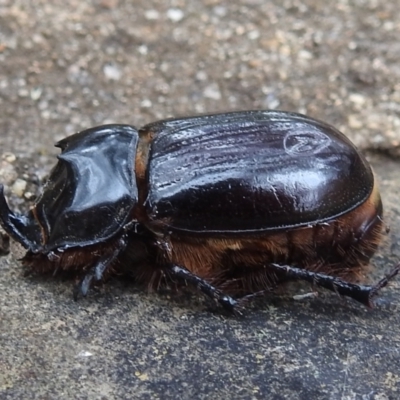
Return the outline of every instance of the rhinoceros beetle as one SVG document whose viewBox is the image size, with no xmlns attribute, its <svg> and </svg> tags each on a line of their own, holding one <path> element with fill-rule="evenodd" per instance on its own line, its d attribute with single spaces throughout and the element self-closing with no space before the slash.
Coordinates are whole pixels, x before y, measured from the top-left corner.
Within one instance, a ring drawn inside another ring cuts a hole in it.
<svg viewBox="0 0 400 400">
<path fill-rule="evenodd" d="M 371 307 L 372 299 L 399 271 L 399 266 L 373 286 L 354 283 L 365 270 L 382 237 L 382 203 L 372 170 L 364 157 L 344 135 L 328 124 L 294 113 L 274 111 L 246 111 L 163 120 L 151 123 L 138 130 L 130 125 L 104 125 L 79 132 L 58 142 L 61 152 L 40 196 L 26 215 L 15 214 L 9 209 L 1 186 L 0 193 L 0 222 L 8 234 L 28 250 L 21 262 L 36 271 L 74 270 L 79 278 L 74 295 L 86 295 L 92 283 L 114 274 L 130 273 L 139 281 L 153 288 L 165 281 L 190 283 L 231 311 L 237 309 L 242 301 L 258 293 L 272 290 L 282 282 L 301 279 L 352 298 Z"/>
</svg>

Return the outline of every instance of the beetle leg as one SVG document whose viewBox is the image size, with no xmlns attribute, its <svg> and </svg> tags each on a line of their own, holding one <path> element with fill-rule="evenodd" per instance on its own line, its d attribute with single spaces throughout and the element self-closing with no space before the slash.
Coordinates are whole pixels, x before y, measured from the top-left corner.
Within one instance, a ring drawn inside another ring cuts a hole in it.
<svg viewBox="0 0 400 400">
<path fill-rule="evenodd" d="M 175 277 L 179 279 L 190 283 L 194 285 L 209 297 L 215 300 L 221 304 L 224 308 L 230 312 L 239 312 L 240 305 L 240 301 L 236 300 L 232 297 L 226 294 L 209 283 L 200 277 L 194 274 L 186 268 L 173 264 L 167 269 L 171 277 Z"/>
<path fill-rule="evenodd" d="M 124 250 L 126 246 L 126 242 L 125 238 L 121 238 L 116 249 L 115 249 L 113 253 L 107 255 L 99 260 L 95 265 L 90 268 L 77 285 L 75 285 L 73 294 L 74 300 L 78 299 L 79 295 L 86 296 L 89 290 L 93 280 L 100 281 L 102 278 L 104 273 L 110 264 L 111 264 L 116 260 L 120 253 Z"/>
<path fill-rule="evenodd" d="M 268 268 L 270 268 L 277 272 L 285 273 L 288 278 L 304 280 L 317 285 L 336 292 L 336 293 L 353 298 L 355 300 L 360 302 L 368 307 L 372 308 L 373 306 L 372 298 L 377 295 L 378 291 L 387 285 L 400 271 L 400 262 L 391 272 L 374 285 L 360 285 L 348 282 L 336 277 L 286 265 L 272 264 L 268 264 Z"/>
<path fill-rule="evenodd" d="M 10 250 L 10 239 L 8 235 L 0 232 L 0 256 L 3 256 L 8 254 Z"/>
</svg>

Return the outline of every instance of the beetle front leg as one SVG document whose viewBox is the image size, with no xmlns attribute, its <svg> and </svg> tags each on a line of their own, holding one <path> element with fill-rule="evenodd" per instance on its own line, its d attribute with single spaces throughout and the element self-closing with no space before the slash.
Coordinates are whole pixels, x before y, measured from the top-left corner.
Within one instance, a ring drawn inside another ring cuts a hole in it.
<svg viewBox="0 0 400 400">
<path fill-rule="evenodd" d="M 227 311 L 235 313 L 239 311 L 240 305 L 240 300 L 236 300 L 232 297 L 226 294 L 212 285 L 202 278 L 194 274 L 186 268 L 173 264 L 171 264 L 167 270 L 170 276 L 189 283 L 195 286 L 205 294 L 209 297 L 215 300 L 223 306 Z"/>
<path fill-rule="evenodd" d="M 117 258 L 120 254 L 126 247 L 126 242 L 125 238 L 121 238 L 118 243 L 117 247 L 112 253 L 100 258 L 95 265 L 93 265 L 83 277 L 78 284 L 75 285 L 73 295 L 75 301 L 78 299 L 79 295 L 86 296 L 89 290 L 94 278 L 97 282 L 101 280 L 106 270 Z"/>
<path fill-rule="evenodd" d="M 378 291 L 387 285 L 400 271 L 400 262 L 391 272 L 374 285 L 360 285 L 348 282 L 336 277 L 316 272 L 287 265 L 272 264 L 268 264 L 268 268 L 281 274 L 284 273 L 288 278 L 300 280 L 304 280 L 335 292 L 341 295 L 350 297 L 360 302 L 368 307 L 373 307 L 372 298 L 377 295 Z"/>
</svg>

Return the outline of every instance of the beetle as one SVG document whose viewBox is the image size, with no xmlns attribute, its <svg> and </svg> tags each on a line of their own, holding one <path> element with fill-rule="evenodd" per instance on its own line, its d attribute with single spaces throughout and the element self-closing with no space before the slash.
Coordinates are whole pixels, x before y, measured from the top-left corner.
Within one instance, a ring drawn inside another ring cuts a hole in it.
<svg viewBox="0 0 400 400">
<path fill-rule="evenodd" d="M 130 125 L 105 125 L 81 131 L 58 142 L 61 153 L 33 207 L 24 215 L 12 212 L 5 199 L 3 186 L 0 187 L 0 222 L 7 233 L 27 249 L 22 264 L 36 271 L 72 270 L 79 278 L 73 296 L 86 295 L 93 282 L 102 280 L 113 274 L 128 273 L 149 287 L 156 288 L 163 282 L 185 282 L 196 287 L 230 311 L 238 309 L 244 301 L 261 292 L 271 291 L 287 280 L 304 280 L 352 298 L 368 306 L 373 306 L 373 297 L 400 271 L 400 264 L 376 284 L 368 286 L 355 283 L 364 273 L 382 237 L 382 202 L 370 165 L 348 138 L 330 125 L 300 114 L 280 111 L 243 111 L 237 112 L 167 119 L 151 123 L 138 130 Z"/>
</svg>

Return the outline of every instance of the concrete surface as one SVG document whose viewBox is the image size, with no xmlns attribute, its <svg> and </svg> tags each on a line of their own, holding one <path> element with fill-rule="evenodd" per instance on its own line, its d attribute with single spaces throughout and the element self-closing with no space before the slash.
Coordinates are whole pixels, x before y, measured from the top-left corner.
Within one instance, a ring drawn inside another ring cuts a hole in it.
<svg viewBox="0 0 400 400">
<path fill-rule="evenodd" d="M 400 117 L 400 16 L 398 0 L 341 0 L 329 3 L 316 0 L 166 1 L 79 0 L 61 1 L 0 0 L 0 181 L 6 185 L 8 198 L 16 209 L 25 209 L 37 192 L 39 183 L 54 163 L 53 142 L 77 130 L 104 123 L 117 122 L 141 125 L 163 117 L 242 109 L 273 108 L 303 112 L 333 124 L 350 136 L 369 156 L 379 179 L 391 232 L 374 261 L 373 277 L 382 276 L 400 257 L 399 179 Z M 253 305 L 242 318 L 230 317 L 210 308 L 205 299 L 183 292 L 144 293 L 132 284 L 114 280 L 82 301 L 73 302 L 71 282 L 35 276 L 25 277 L 17 260 L 18 249 L 12 244 L 13 256 L 0 258 L 0 399 L 9 399 L 295 399 L 400 399 L 400 280 L 382 292 L 377 306 L 373 311 L 324 291 L 316 298 L 295 301 L 292 296 L 311 291 L 307 285 L 299 285 L 278 296 L 272 296 Z"/>
</svg>

